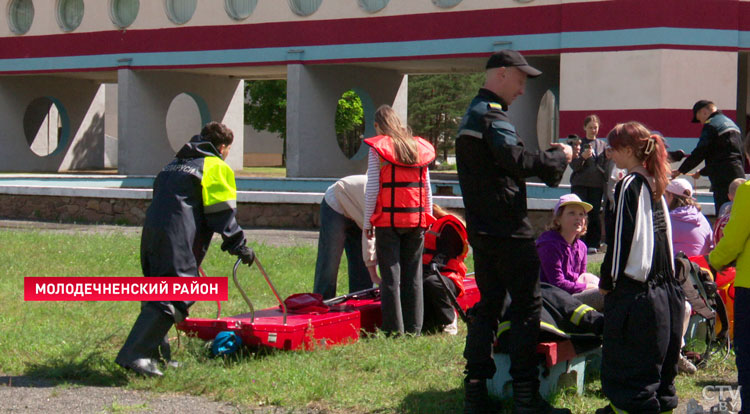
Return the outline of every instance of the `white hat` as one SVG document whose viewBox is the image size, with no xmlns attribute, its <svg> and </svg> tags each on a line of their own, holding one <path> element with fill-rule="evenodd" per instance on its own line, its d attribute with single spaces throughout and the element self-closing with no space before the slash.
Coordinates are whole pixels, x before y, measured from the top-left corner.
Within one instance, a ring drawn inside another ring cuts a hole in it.
<svg viewBox="0 0 750 414">
<path fill-rule="evenodd" d="M 575 194 L 566 194 L 560 197 L 554 208 L 554 214 L 557 215 L 558 211 L 563 207 L 569 205 L 578 205 L 582 207 L 586 213 L 592 210 L 593 206 L 591 204 L 584 202 Z"/>
<path fill-rule="evenodd" d="M 666 190 L 668 192 L 681 197 L 685 197 L 692 198 L 693 194 L 693 188 L 689 181 L 685 179 L 681 178 L 674 179 L 667 185 Z"/>
</svg>

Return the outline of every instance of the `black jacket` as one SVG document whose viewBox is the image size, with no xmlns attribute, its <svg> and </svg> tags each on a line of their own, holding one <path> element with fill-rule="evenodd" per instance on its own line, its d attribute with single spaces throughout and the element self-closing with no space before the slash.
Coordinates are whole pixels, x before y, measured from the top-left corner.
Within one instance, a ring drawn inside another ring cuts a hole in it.
<svg viewBox="0 0 750 414">
<path fill-rule="evenodd" d="M 486 89 L 481 89 L 472 101 L 460 124 L 456 146 L 457 169 L 466 213 L 467 229 L 470 234 L 485 234 L 498 237 L 533 238 L 533 230 L 527 215 L 526 187 L 525 179 L 536 175 L 551 187 L 559 184 L 567 164 L 563 151 L 557 148 L 544 151 L 527 151 L 505 111 L 507 107 L 496 94 Z"/>
<path fill-rule="evenodd" d="M 236 187 L 233 170 L 221 159 L 220 154 L 210 142 L 200 140 L 200 136 L 196 136 L 177 153 L 176 158 L 157 175 L 154 183 L 153 200 L 147 211 L 141 239 L 141 262 L 144 276 L 170 276 L 193 277 L 198 275 L 198 269 L 206 253 L 214 233 L 219 233 L 223 239 L 222 250 L 234 253 L 247 242 L 242 231 L 235 218 L 236 204 Z"/>
<path fill-rule="evenodd" d="M 701 169 L 700 174 L 709 178 L 713 186 L 717 184 L 724 185 L 729 183 L 736 178 L 744 178 L 744 168 L 743 143 L 740 130 L 732 120 L 719 111 L 710 115 L 703 127 L 699 141 L 695 148 L 679 167 L 679 171 L 685 175 L 705 160 L 705 168 Z"/>
</svg>

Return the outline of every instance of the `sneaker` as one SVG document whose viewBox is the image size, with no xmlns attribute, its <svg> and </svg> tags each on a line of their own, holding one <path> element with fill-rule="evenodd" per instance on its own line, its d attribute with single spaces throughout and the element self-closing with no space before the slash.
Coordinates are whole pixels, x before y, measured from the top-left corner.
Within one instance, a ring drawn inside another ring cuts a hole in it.
<svg viewBox="0 0 750 414">
<path fill-rule="evenodd" d="M 458 317 L 454 316 L 454 320 L 449 324 L 444 326 L 443 331 L 444 333 L 455 336 L 458 332 L 457 321 Z"/>
<path fill-rule="evenodd" d="M 587 251 L 588 254 L 597 254 L 598 252 L 597 248 L 593 247 L 589 247 Z"/>
<path fill-rule="evenodd" d="M 687 359 L 684 355 L 680 354 L 677 366 L 678 368 L 678 372 L 687 374 L 691 375 L 697 372 L 696 366 Z"/>
</svg>

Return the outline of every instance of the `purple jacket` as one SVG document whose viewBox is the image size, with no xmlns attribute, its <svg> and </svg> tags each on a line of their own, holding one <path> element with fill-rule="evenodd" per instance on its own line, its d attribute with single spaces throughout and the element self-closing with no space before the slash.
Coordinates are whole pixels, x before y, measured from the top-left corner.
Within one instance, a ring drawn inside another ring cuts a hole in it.
<svg viewBox="0 0 750 414">
<path fill-rule="evenodd" d="M 705 216 L 694 206 L 683 206 L 670 211 L 670 218 L 672 229 L 673 250 L 675 255 L 681 251 L 685 253 L 688 257 L 703 255 L 709 253 L 713 247 L 713 232 L 711 226 Z"/>
<path fill-rule="evenodd" d="M 541 263 L 540 272 L 540 280 L 558 287 L 572 294 L 581 292 L 586 288 L 585 284 L 576 282 L 581 273 L 586 272 L 587 262 L 587 249 L 584 242 L 577 238 L 571 246 L 558 231 L 550 230 L 541 234 L 535 243 Z"/>
</svg>

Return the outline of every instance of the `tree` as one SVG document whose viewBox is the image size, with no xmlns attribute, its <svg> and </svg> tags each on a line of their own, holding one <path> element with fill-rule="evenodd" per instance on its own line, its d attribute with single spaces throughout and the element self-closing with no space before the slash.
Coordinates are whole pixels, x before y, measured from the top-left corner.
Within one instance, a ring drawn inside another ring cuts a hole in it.
<svg viewBox="0 0 750 414">
<path fill-rule="evenodd" d="M 264 81 L 246 81 L 245 88 L 245 93 L 246 101 L 244 109 L 244 123 L 251 126 L 257 131 L 261 131 L 265 130 L 274 133 L 278 133 L 283 141 L 282 166 L 286 165 L 286 80 L 266 80 Z"/>
<path fill-rule="evenodd" d="M 458 126 L 466 108 L 480 86 L 484 78 L 484 73 L 463 74 L 413 75 L 409 77 L 408 105 L 409 123 L 415 134 L 430 141 L 444 160 L 453 149 Z"/>
<path fill-rule="evenodd" d="M 339 146 L 347 157 L 350 158 L 358 151 L 361 144 L 364 133 L 364 114 L 361 100 L 354 90 L 347 90 L 338 101 L 335 120 L 335 128 L 337 139 Z"/>
</svg>

